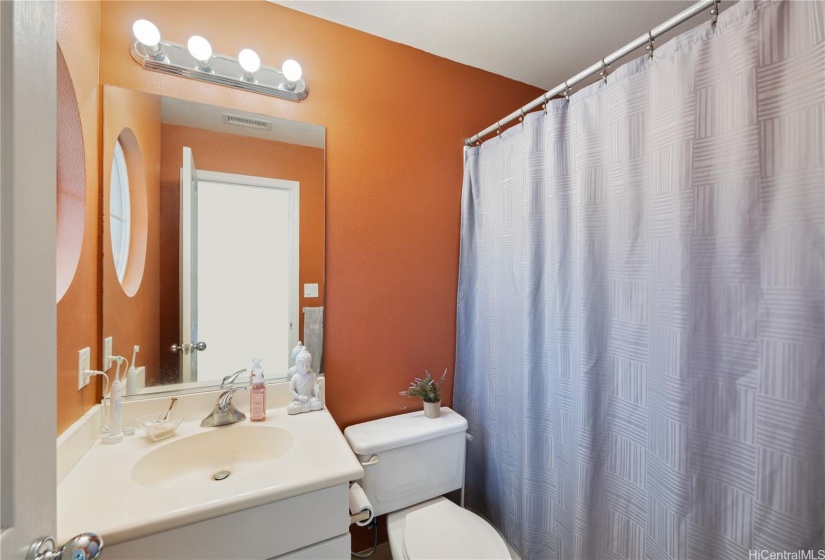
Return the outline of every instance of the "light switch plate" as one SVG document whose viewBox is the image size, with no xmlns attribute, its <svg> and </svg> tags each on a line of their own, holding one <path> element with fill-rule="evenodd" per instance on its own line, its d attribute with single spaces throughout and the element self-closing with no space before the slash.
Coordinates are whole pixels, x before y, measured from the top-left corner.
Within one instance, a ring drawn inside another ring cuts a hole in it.
<svg viewBox="0 0 825 560">
<path fill-rule="evenodd" d="M 85 371 L 90 369 L 90 348 L 86 347 L 78 352 L 78 391 L 89 384 L 89 378 L 85 375 Z"/>
<path fill-rule="evenodd" d="M 304 298 L 319 297 L 319 289 L 317 283 L 313 283 L 309 284 L 304 284 Z"/>
</svg>

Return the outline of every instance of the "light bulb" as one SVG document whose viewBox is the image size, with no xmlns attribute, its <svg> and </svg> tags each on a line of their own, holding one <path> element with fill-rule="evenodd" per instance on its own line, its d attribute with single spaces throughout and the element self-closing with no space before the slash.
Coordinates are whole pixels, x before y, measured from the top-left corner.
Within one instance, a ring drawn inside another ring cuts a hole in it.
<svg viewBox="0 0 825 560">
<path fill-rule="evenodd" d="M 284 62 L 282 68 L 282 72 L 285 78 L 290 82 L 297 82 L 301 78 L 302 74 L 302 70 L 300 65 L 296 60 L 289 59 Z"/>
<path fill-rule="evenodd" d="M 246 73 L 251 75 L 258 71 L 261 65 L 260 57 L 252 49 L 243 49 L 239 54 L 238 60 L 240 65 Z"/>
<path fill-rule="evenodd" d="M 201 66 L 206 65 L 210 62 L 212 55 L 212 49 L 209 43 L 205 38 L 196 35 L 191 37 L 188 41 L 187 46 L 190 53 L 201 65 Z"/>
<path fill-rule="evenodd" d="M 142 44 L 152 50 L 156 49 L 160 41 L 160 33 L 157 27 L 151 22 L 145 19 L 141 19 L 134 22 L 133 27 L 133 32 L 136 39 Z"/>
</svg>

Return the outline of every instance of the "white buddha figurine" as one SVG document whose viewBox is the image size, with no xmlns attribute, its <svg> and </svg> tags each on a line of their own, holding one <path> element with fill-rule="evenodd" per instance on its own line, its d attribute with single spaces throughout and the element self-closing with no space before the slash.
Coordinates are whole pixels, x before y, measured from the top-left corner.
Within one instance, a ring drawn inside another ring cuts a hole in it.
<svg viewBox="0 0 825 560">
<path fill-rule="evenodd" d="M 317 378 L 317 374 L 313 372 L 311 368 L 312 362 L 312 357 L 310 353 L 304 349 L 296 356 L 296 372 L 292 377 L 290 381 L 290 393 L 293 398 L 292 402 L 288 405 L 287 410 L 288 414 L 295 414 L 323 409 L 323 402 L 320 398 L 320 387 Z"/>
<path fill-rule="evenodd" d="M 296 361 L 297 355 L 302 351 L 306 349 L 299 340 L 298 342 L 291 352 L 292 364 L 288 371 L 287 375 L 287 379 L 290 380 L 294 376 L 297 371 Z"/>
</svg>

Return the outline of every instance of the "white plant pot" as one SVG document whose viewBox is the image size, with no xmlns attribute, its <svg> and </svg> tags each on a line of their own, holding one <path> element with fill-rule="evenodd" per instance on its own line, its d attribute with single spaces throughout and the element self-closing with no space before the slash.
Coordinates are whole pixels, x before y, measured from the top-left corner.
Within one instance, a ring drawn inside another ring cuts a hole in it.
<svg viewBox="0 0 825 560">
<path fill-rule="evenodd" d="M 423 402 L 425 415 L 428 418 L 437 418 L 440 416 L 440 412 L 441 402 L 440 401 L 433 403 Z"/>
</svg>

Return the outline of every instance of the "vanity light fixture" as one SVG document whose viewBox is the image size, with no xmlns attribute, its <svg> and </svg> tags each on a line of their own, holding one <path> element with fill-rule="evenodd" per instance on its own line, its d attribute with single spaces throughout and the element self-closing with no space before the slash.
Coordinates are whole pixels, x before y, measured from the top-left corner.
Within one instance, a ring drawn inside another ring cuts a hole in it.
<svg viewBox="0 0 825 560">
<path fill-rule="evenodd" d="M 302 75 L 302 69 L 300 65 L 296 60 L 288 59 L 282 64 L 282 72 L 287 82 L 287 86 L 291 91 L 294 90 Z"/>
<path fill-rule="evenodd" d="M 211 72 L 212 49 L 211 46 L 207 40 L 201 36 L 195 35 L 188 40 L 187 47 L 188 51 L 196 61 L 200 70 L 206 72 Z"/>
<path fill-rule="evenodd" d="M 157 27 L 148 20 L 142 19 L 134 22 L 133 31 L 136 40 L 131 47 L 131 54 L 134 60 L 145 69 L 199 80 L 298 102 L 308 97 L 308 87 L 302 76 L 302 70 L 299 63 L 291 59 L 284 62 L 281 70 L 262 65 L 259 55 L 251 49 L 242 49 L 237 59 L 213 52 L 210 44 L 205 38 L 197 35 L 190 38 L 186 45 L 163 40 Z"/>
<path fill-rule="evenodd" d="M 255 82 L 255 73 L 260 69 L 261 65 L 260 57 L 258 56 L 256 52 L 250 49 L 244 49 L 240 51 L 238 59 L 240 65 L 244 71 L 244 79 L 251 82 Z"/>
<path fill-rule="evenodd" d="M 160 46 L 160 34 L 158 29 L 154 24 L 149 21 L 144 19 L 139 19 L 133 25 L 133 32 L 138 42 L 142 44 L 147 52 L 155 59 L 163 59 L 162 50 Z"/>
</svg>

